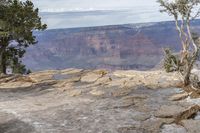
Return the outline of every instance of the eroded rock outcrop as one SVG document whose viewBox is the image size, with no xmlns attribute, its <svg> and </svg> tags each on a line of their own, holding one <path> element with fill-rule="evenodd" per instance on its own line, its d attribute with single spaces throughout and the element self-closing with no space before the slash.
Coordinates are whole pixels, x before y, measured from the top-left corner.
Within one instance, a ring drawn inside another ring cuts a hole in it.
<svg viewBox="0 0 200 133">
<path fill-rule="evenodd" d="M 15 133 L 15 132 L 30 133 L 28 132 L 41 133 L 57 132 L 60 133 L 78 133 L 101 132 L 120 133 L 145 132 L 150 133 L 174 131 L 179 133 L 186 132 L 199 132 L 199 127 L 191 127 L 190 122 L 194 123 L 193 126 L 198 125 L 199 119 L 199 112 L 200 100 L 196 99 L 194 100 L 185 94 L 184 94 L 182 89 L 178 88 L 181 82 L 176 73 L 167 74 L 167 73 L 160 71 L 148 71 L 144 72 L 138 71 L 114 71 L 114 72 L 103 70 L 65 69 L 67 70 L 52 70 L 33 73 L 27 76 L 17 75 L 1 77 L 0 80 L 0 131 Z M 16 126 L 15 122 L 19 122 Z"/>
</svg>

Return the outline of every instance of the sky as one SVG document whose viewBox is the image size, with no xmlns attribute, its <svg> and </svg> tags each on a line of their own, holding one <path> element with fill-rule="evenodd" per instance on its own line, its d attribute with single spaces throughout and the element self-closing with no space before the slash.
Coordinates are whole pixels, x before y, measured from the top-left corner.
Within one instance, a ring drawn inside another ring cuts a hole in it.
<svg viewBox="0 0 200 133">
<path fill-rule="evenodd" d="M 84 27 L 110 25 L 136 23 L 155 22 L 168 20 L 172 19 L 166 15 L 159 12 L 159 4 L 154 0 L 55 0 L 32 0 L 36 7 L 40 8 L 40 14 L 42 18 L 43 22 L 47 23 L 49 29 L 63 28 Z"/>
</svg>

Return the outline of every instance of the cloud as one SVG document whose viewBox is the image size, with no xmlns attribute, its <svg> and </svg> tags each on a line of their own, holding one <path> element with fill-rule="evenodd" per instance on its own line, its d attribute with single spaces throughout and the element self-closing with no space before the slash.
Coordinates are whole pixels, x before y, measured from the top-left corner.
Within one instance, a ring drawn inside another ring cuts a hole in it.
<svg viewBox="0 0 200 133">
<path fill-rule="evenodd" d="M 114 0 L 58 0 L 54 1 L 50 0 L 32 0 L 35 4 L 37 6 L 43 11 L 45 10 L 48 11 L 64 11 L 81 9 L 82 10 L 86 10 L 90 9 L 97 10 L 104 10 L 102 9 L 108 10 L 127 9 L 138 7 L 143 8 L 141 7 L 157 6 L 156 0 L 116 0 L 118 1 Z"/>
<path fill-rule="evenodd" d="M 44 22 L 48 24 L 49 29 L 63 28 L 82 27 L 100 26 L 105 25 L 111 25 L 122 24 L 135 23 L 154 22 L 162 21 L 167 20 L 171 20 L 164 14 L 160 14 L 159 12 L 155 12 L 150 10 L 144 10 L 140 11 L 138 10 L 137 12 L 130 10 L 122 11 L 124 10 L 118 11 L 113 11 L 106 10 L 102 11 L 84 11 L 86 12 L 80 11 L 75 12 L 70 12 L 46 13 L 41 13 Z"/>
<path fill-rule="evenodd" d="M 159 13 L 159 6 L 156 0 L 58 0 L 54 1 L 50 0 L 32 0 L 37 8 L 39 7 L 42 16 L 42 20 L 48 24 L 49 29 L 60 28 L 83 27 L 95 26 L 120 24 L 133 23 L 154 22 L 166 20 L 171 19 L 165 15 Z"/>
</svg>

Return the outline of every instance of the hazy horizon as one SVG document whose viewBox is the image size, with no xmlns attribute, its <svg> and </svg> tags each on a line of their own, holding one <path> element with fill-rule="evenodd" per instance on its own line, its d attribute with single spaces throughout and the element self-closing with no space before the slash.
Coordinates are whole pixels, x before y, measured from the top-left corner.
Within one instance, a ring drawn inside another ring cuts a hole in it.
<svg viewBox="0 0 200 133">
<path fill-rule="evenodd" d="M 42 18 L 43 22 L 47 23 L 49 29 L 65 28 L 84 27 L 100 26 L 107 25 L 126 24 L 135 23 L 157 22 L 171 20 L 166 14 L 161 14 L 159 11 L 159 4 L 154 0 L 140 0 L 138 3 L 138 0 L 120 0 L 116 2 L 115 0 L 59 0 L 52 2 L 49 0 L 45 0 L 41 1 L 37 0 L 32 0 L 36 7 L 40 8 L 40 14 Z"/>
</svg>

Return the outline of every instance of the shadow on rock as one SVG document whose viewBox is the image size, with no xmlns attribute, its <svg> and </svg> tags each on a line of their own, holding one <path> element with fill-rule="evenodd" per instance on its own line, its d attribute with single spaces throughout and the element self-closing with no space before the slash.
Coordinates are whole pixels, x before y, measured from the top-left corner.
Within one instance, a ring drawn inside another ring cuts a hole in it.
<svg viewBox="0 0 200 133">
<path fill-rule="evenodd" d="M 15 119 L 10 121 L 9 121 L 5 123 L 0 123 L 0 133 L 31 133 L 35 132 L 34 127 L 22 121 Z"/>
</svg>

